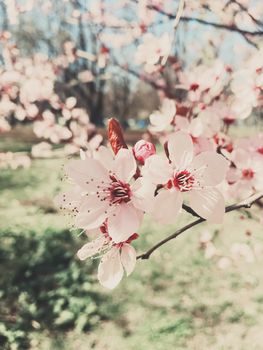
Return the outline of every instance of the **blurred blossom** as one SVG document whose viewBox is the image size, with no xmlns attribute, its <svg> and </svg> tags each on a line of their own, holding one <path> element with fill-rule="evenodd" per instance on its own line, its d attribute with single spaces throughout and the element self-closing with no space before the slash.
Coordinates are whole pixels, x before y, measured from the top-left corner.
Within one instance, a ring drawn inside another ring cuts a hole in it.
<svg viewBox="0 0 263 350">
<path fill-rule="evenodd" d="M 228 257 L 222 257 L 218 260 L 217 265 L 218 267 L 223 270 L 229 268 L 232 264 L 231 258 L 230 260 Z"/>
<path fill-rule="evenodd" d="M 49 143 L 45 142 L 42 142 L 38 144 L 32 146 L 31 153 L 34 158 L 50 158 L 52 155 L 52 147 Z"/>
<path fill-rule="evenodd" d="M 94 78 L 91 71 L 87 70 L 83 71 L 79 73 L 78 72 L 78 77 L 79 81 L 84 82 L 82 83 L 87 83 L 93 81 L 94 79 Z"/>
<path fill-rule="evenodd" d="M 0 169 L 10 168 L 14 170 L 20 168 L 29 168 L 31 163 L 31 162 L 30 158 L 26 155 L 19 154 L 17 153 L 8 152 L 6 153 L 0 153 Z"/>
<path fill-rule="evenodd" d="M 236 243 L 232 245 L 231 250 L 231 254 L 233 258 L 233 259 L 239 261 L 241 257 L 242 258 L 247 262 L 249 263 L 253 263 L 255 261 L 255 257 L 253 252 L 251 248 L 248 244 L 242 243 Z"/>
<path fill-rule="evenodd" d="M 151 123 L 150 130 L 154 132 L 157 131 L 157 132 L 165 130 L 168 126 L 170 126 L 175 116 L 176 112 L 176 105 L 174 101 L 169 99 L 165 99 L 162 101 L 162 105 L 160 109 L 161 110 L 155 111 L 149 116 L 150 122 Z"/>
<path fill-rule="evenodd" d="M 138 64 L 143 64 L 146 71 L 150 73 L 155 70 L 155 65 L 159 63 L 161 58 L 164 64 L 171 51 L 171 39 L 167 32 L 160 37 L 155 37 L 152 33 L 148 33 L 143 36 L 143 42 L 139 45 L 135 54 L 135 62 Z"/>
<path fill-rule="evenodd" d="M 205 257 L 206 259 L 210 259 L 214 257 L 218 254 L 218 252 L 215 246 L 212 242 L 211 242 L 207 243 L 207 244 L 205 248 Z"/>
</svg>

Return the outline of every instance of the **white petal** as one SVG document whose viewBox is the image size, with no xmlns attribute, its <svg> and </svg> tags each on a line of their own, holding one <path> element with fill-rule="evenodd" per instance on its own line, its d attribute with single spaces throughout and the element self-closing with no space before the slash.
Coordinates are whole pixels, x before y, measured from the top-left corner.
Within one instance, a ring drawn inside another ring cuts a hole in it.
<svg viewBox="0 0 263 350">
<path fill-rule="evenodd" d="M 159 155 L 154 155 L 146 159 L 145 164 L 142 168 L 142 173 L 143 177 L 147 178 L 147 181 L 157 185 L 158 184 L 165 184 L 173 175 L 173 170 L 170 164 L 169 163 L 167 158 Z"/>
<path fill-rule="evenodd" d="M 163 224 L 171 224 L 175 222 L 178 215 L 182 207 L 183 200 L 182 196 L 180 192 L 175 190 L 162 190 L 154 199 L 152 214 L 153 218 L 157 220 L 159 222 Z"/>
<path fill-rule="evenodd" d="M 213 223 L 222 223 L 225 211 L 225 203 L 224 198 L 219 190 L 215 188 L 210 188 L 208 187 L 203 190 L 195 191 L 190 191 L 189 196 L 190 207 L 199 215 L 203 218 Z"/>
<path fill-rule="evenodd" d="M 98 278 L 101 285 L 107 288 L 112 289 L 116 287 L 119 283 L 121 280 L 123 276 L 123 269 L 120 256 L 119 249 L 113 247 L 109 252 L 104 255 L 98 267 Z"/>
<path fill-rule="evenodd" d="M 108 178 L 108 173 L 106 169 L 99 163 L 99 161 L 92 158 L 87 158 L 84 160 L 74 160 L 69 163 L 66 167 L 66 172 L 69 176 L 76 184 L 85 189 L 90 190 L 94 189 L 94 185 L 96 182 L 104 180 Z"/>
<path fill-rule="evenodd" d="M 82 198 L 81 194 L 82 190 L 80 187 L 76 186 L 70 191 L 62 193 L 57 196 L 56 196 L 54 201 L 56 205 L 62 209 L 73 209 L 74 207 L 78 207 L 82 200 Z"/>
<path fill-rule="evenodd" d="M 187 134 L 181 131 L 180 131 L 173 134 L 171 135 L 168 140 L 168 145 L 169 157 L 170 159 L 177 168 L 183 169 L 187 167 L 191 162 L 193 158 L 193 143 L 191 137 Z"/>
<path fill-rule="evenodd" d="M 104 236 L 102 236 L 96 239 L 91 242 L 87 243 L 81 248 L 78 250 L 77 255 L 80 260 L 84 260 L 100 252 L 101 249 L 104 245 L 107 240 L 106 239 Z"/>
<path fill-rule="evenodd" d="M 215 152 L 211 151 L 207 151 L 199 154 L 194 159 L 190 167 L 196 173 L 198 178 L 207 186 L 215 186 L 222 182 L 226 178 L 226 173 L 229 167 L 229 162 L 221 155 Z"/>
<path fill-rule="evenodd" d="M 165 116 L 172 118 L 175 116 L 176 112 L 176 105 L 175 101 L 167 98 L 166 97 L 163 101 L 162 105 L 161 110 Z"/>
<path fill-rule="evenodd" d="M 142 212 L 136 209 L 132 204 L 128 203 L 129 204 L 120 204 L 108 218 L 108 233 L 115 243 L 125 242 L 132 234 L 137 232 L 141 223 L 142 219 Z"/>
<path fill-rule="evenodd" d="M 202 133 L 204 128 L 201 118 L 196 118 L 191 121 L 189 129 L 190 134 L 195 137 L 199 137 Z"/>
<path fill-rule="evenodd" d="M 185 117 L 184 117 L 177 115 L 175 119 L 176 125 L 180 131 L 181 130 L 187 132 L 189 128 L 190 124 L 187 118 Z"/>
<path fill-rule="evenodd" d="M 147 212 L 150 212 L 151 210 L 152 205 L 154 197 L 156 186 L 146 179 L 140 177 L 132 184 L 131 188 L 133 196 L 132 197 L 132 202 L 137 209 Z"/>
<path fill-rule="evenodd" d="M 134 248 L 129 244 L 124 244 L 121 249 L 121 261 L 124 268 L 128 276 L 132 273 L 135 267 L 136 263 L 136 252 Z"/>
<path fill-rule="evenodd" d="M 94 152 L 94 158 L 100 161 L 101 165 L 102 163 L 104 167 L 109 170 L 112 169 L 114 159 L 112 154 L 110 150 L 106 147 L 104 146 L 100 146 L 98 150 Z"/>
<path fill-rule="evenodd" d="M 128 183 L 135 173 L 136 171 L 137 165 L 133 155 L 132 151 L 127 149 L 120 149 L 116 155 L 112 170 L 115 172 L 118 178 L 119 179 L 127 183 Z"/>
<path fill-rule="evenodd" d="M 85 200 L 79 208 L 79 213 L 76 218 L 76 225 L 77 227 L 89 230 L 92 229 L 99 227 L 105 220 L 109 214 L 108 210 L 109 206 L 107 201 L 100 201 L 97 197 L 96 195 L 90 195 L 85 198 Z"/>
</svg>

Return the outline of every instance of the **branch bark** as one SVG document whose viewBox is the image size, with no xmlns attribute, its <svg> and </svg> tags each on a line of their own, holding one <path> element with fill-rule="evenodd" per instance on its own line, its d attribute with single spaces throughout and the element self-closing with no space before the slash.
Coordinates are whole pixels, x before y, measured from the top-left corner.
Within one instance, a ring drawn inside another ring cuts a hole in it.
<svg viewBox="0 0 263 350">
<path fill-rule="evenodd" d="M 220 29 L 238 33 L 242 35 L 247 35 L 255 37 L 256 36 L 262 36 L 263 34 L 263 30 L 252 31 L 244 30 L 246 29 L 241 29 L 233 25 L 228 25 L 220 23 L 204 20 L 200 18 L 190 17 L 183 17 L 183 16 L 179 19 L 183 22 L 197 22 L 197 23 L 209 26 Z"/>
<path fill-rule="evenodd" d="M 176 238 L 184 232 L 197 225 L 205 221 L 207 221 L 206 220 L 202 218 L 198 218 L 198 219 L 190 223 L 179 229 L 164 239 L 160 241 L 152 247 L 146 252 L 138 256 L 137 255 L 137 260 L 140 259 L 149 259 L 153 252 L 163 245 L 172 240 Z M 226 207 L 225 210 L 226 213 L 241 209 L 243 208 L 248 209 L 256 202 L 263 198 L 263 191 L 262 191 L 240 202 Z"/>
<path fill-rule="evenodd" d="M 210 26 L 211 26 L 218 29 L 225 30 L 238 33 L 244 36 L 249 36 L 254 37 L 259 36 L 263 36 L 263 30 L 250 31 L 243 29 L 236 27 L 238 26 L 220 23 L 206 20 L 196 17 L 184 16 L 180 16 L 180 21 L 183 22 L 196 22 L 203 25 Z M 147 7 L 150 9 L 155 11 L 167 17 L 172 20 L 175 20 L 176 16 L 176 15 L 167 12 L 155 5 L 148 5 Z M 130 0 L 133 2 L 138 4 L 138 0 Z"/>
</svg>

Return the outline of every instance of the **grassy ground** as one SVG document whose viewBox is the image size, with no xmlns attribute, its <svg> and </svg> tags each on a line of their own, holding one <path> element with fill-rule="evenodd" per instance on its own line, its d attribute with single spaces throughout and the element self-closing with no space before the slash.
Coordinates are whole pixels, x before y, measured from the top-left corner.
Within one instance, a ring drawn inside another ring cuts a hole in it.
<svg viewBox="0 0 263 350">
<path fill-rule="evenodd" d="M 100 297 L 97 310 L 107 315 L 98 322 L 94 322 L 94 326 L 84 332 L 75 329 L 59 330 L 52 323 L 45 327 L 40 323 L 30 335 L 31 349 L 46 350 L 83 350 L 94 349 L 103 350 L 172 349 L 223 350 L 262 349 L 263 339 L 263 289 L 262 258 L 247 264 L 242 258 L 226 270 L 219 269 L 214 261 L 205 259 L 203 252 L 198 248 L 200 234 L 205 230 L 215 230 L 219 228 L 204 224 L 187 232 L 169 245 L 163 247 L 153 255 L 149 261 L 139 261 L 136 269 L 129 279 L 124 279 L 120 286 L 112 292 L 108 292 L 96 284 L 95 288 Z M 41 235 L 47 229 L 55 234 L 68 226 L 68 220 L 56 212 L 53 206 L 52 199 L 62 186 L 59 176 L 62 161 L 56 160 L 35 160 L 29 170 L 1 171 L 0 178 L 0 232 L 19 230 L 21 235 L 29 229 Z M 262 225 L 251 219 L 244 221 L 239 220 L 240 213 L 232 213 L 227 215 L 216 242 L 217 246 L 229 254 L 232 242 L 262 242 Z M 175 227 L 162 227 L 155 224 L 150 219 L 146 219 L 141 232 L 141 239 L 137 241 L 137 251 L 143 251 L 163 236 L 174 231 Z M 184 215 L 178 222 L 176 228 L 192 218 Z M 81 239 L 76 237 L 73 250 L 82 244 Z M 7 267 L 0 265 L 0 276 L 8 272 Z M 79 264 L 78 270 L 83 270 L 89 262 Z M 248 229 L 253 233 L 251 238 L 245 234 Z M 30 262 L 30 251 L 27 258 Z M 4 239 L 1 244 L 7 244 Z M 96 271 L 88 273 L 95 275 Z"/>
</svg>

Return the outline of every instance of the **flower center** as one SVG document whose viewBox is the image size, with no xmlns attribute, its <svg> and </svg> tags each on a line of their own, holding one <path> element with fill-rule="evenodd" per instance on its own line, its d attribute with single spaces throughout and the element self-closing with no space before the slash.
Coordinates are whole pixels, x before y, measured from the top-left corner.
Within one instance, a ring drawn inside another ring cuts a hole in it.
<svg viewBox="0 0 263 350">
<path fill-rule="evenodd" d="M 191 190 L 192 189 L 193 189 L 195 183 L 195 179 L 193 175 L 187 170 L 177 172 L 174 176 L 173 179 L 169 180 L 166 186 L 169 190 L 170 189 L 173 187 L 174 187 L 180 191 L 182 192 L 186 192 Z"/>
<path fill-rule="evenodd" d="M 248 180 L 253 178 L 254 176 L 254 171 L 252 169 L 248 168 L 249 169 L 243 169 L 242 174 L 242 176 L 243 178 Z"/>
<path fill-rule="evenodd" d="M 109 198 L 112 204 L 117 204 L 126 203 L 130 201 L 131 193 L 130 185 L 119 180 L 115 177 L 111 175 L 110 178 L 112 181 L 108 189 L 109 193 Z"/>
<path fill-rule="evenodd" d="M 193 83 L 191 84 L 189 89 L 191 90 L 189 91 L 194 91 L 194 92 L 199 88 L 199 84 L 197 83 Z"/>
<path fill-rule="evenodd" d="M 263 155 L 263 147 L 261 147 L 257 149 L 257 152 Z"/>
</svg>

